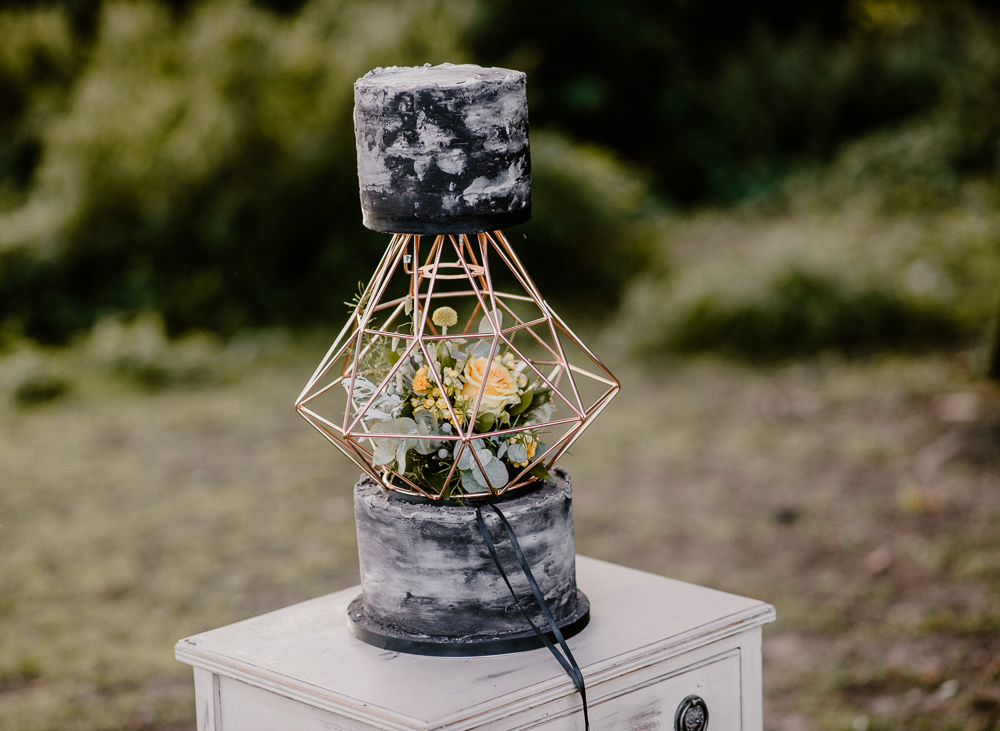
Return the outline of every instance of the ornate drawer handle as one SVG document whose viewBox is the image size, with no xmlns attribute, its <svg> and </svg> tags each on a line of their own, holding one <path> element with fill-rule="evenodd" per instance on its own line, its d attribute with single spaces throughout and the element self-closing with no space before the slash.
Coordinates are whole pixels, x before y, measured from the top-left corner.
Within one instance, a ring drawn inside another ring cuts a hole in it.
<svg viewBox="0 0 1000 731">
<path fill-rule="evenodd" d="M 674 725 L 675 731 L 708 731 L 709 715 L 707 705 L 701 697 L 696 695 L 689 695 L 681 701 L 676 711 Z"/>
</svg>

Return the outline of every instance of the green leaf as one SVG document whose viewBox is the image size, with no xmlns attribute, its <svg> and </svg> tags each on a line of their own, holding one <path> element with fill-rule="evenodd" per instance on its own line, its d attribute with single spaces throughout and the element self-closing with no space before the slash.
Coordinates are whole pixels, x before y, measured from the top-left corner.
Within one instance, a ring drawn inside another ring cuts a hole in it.
<svg viewBox="0 0 1000 731">
<path fill-rule="evenodd" d="M 400 440 L 400 443 L 397 448 L 396 453 L 396 469 L 401 473 L 405 473 L 407 470 L 406 466 L 407 464 L 407 453 L 409 450 L 408 440 Z"/>
<path fill-rule="evenodd" d="M 512 407 L 509 411 L 511 416 L 516 416 L 524 412 L 532 403 L 534 392 L 529 389 L 522 396 L 520 402 Z"/>
<path fill-rule="evenodd" d="M 477 418 L 475 424 L 476 431 L 481 433 L 489 431 L 494 426 L 496 419 L 495 415 L 491 412 L 483 412 Z"/>
<path fill-rule="evenodd" d="M 470 459 L 470 468 L 462 471 L 463 481 L 463 488 L 465 486 L 468 474 L 468 482 L 476 485 L 481 490 L 489 487 L 494 490 L 498 490 L 507 484 L 509 477 L 508 471 L 501 461 L 494 458 L 491 452 L 485 448 L 476 451 L 482 466 L 482 471 L 476 462 Z"/>
<path fill-rule="evenodd" d="M 423 475 L 423 482 L 434 492 L 439 493 L 443 490 L 447 472 L 442 473 L 427 473 Z"/>
<path fill-rule="evenodd" d="M 384 352 L 385 356 L 391 367 L 393 365 L 402 357 L 399 353 L 394 350 L 385 347 Z"/>
<path fill-rule="evenodd" d="M 472 464 L 471 447 L 463 446 L 457 459 L 457 465 L 459 470 L 468 470 Z"/>
<path fill-rule="evenodd" d="M 411 439 L 410 442 L 414 443 L 415 448 L 421 455 L 429 455 L 438 450 L 439 440 L 423 439 Z"/>
<path fill-rule="evenodd" d="M 554 481 L 551 475 L 542 463 L 540 463 L 527 472 L 532 476 L 550 482 Z"/>
</svg>

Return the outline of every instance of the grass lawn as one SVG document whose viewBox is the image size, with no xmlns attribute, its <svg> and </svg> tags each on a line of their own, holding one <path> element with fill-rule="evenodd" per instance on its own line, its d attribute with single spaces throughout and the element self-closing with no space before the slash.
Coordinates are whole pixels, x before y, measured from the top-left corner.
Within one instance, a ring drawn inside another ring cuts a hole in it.
<svg viewBox="0 0 1000 731">
<path fill-rule="evenodd" d="M 764 631 L 765 728 L 777 731 L 824 729 L 996 729 L 1000 713 L 1000 392 L 973 377 L 963 355 L 847 361 L 823 358 L 760 370 L 711 359 L 611 364 L 623 381 L 623 392 L 565 462 L 574 479 L 578 550 L 582 553 L 769 601 L 778 607 L 778 621 Z M 355 584 L 358 576 L 351 496 L 355 469 L 293 412 L 292 403 L 326 348 L 325 338 L 306 337 L 270 348 L 235 373 L 154 389 L 100 367 L 76 348 L 47 356 L 69 390 L 49 401 L 2 394 L 0 413 L 0 730 L 194 729 L 191 670 L 172 658 L 178 638 Z"/>
</svg>

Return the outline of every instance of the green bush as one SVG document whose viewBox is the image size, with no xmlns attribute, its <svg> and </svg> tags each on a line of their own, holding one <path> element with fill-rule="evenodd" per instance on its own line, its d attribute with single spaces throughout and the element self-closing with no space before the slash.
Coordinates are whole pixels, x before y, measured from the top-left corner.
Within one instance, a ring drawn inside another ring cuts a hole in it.
<svg viewBox="0 0 1000 731">
<path fill-rule="evenodd" d="M 581 307 L 597 318 L 614 310 L 627 283 L 648 265 L 650 253 L 662 236 L 662 215 L 644 177 L 634 170 L 621 165 L 609 151 L 592 146 L 575 144 L 558 134 L 534 132 L 531 138 L 534 218 L 528 223 L 511 232 L 513 244 L 544 295 Z"/>
<path fill-rule="evenodd" d="M 623 338 L 639 348 L 680 352 L 712 351 L 757 360 L 799 356 L 832 349 L 850 354 L 885 349 L 939 347 L 984 337 L 995 312 L 1000 265 L 1000 114 L 1000 26 L 960 5 L 948 11 L 917 8 L 914 24 L 902 30 L 894 45 L 920 37 L 943 74 L 936 106 L 923 114 L 844 143 L 831 160 L 789 176 L 756 200 L 745 201 L 739 212 L 710 211 L 677 221 L 669 240 L 683 255 L 672 280 L 654 271 L 632 285 L 622 323 Z"/>
<path fill-rule="evenodd" d="M 724 303 L 710 296 L 685 311 L 663 335 L 663 346 L 674 352 L 691 353 L 711 351 L 743 359 L 765 361 L 808 355 L 830 350 L 852 355 L 888 349 L 911 350 L 952 344 L 959 340 L 963 332 L 953 313 L 929 303 L 879 289 L 852 291 L 834 279 L 794 270 L 781 276 L 755 300 L 738 304 Z"/>
<path fill-rule="evenodd" d="M 29 335 L 51 340 L 63 338 L 107 311 L 161 310 L 171 332 L 199 326 L 230 332 L 246 324 L 315 320 L 341 308 L 342 291 L 367 275 L 384 244 L 359 226 L 351 108 L 353 81 L 371 67 L 392 62 L 414 63 L 455 57 L 465 12 L 459 3 L 439 3 L 432 10 L 417 2 L 341 3 L 317 0 L 288 20 L 239 0 L 198 5 L 187 18 L 175 19 L 165 7 L 152 2 L 106 3 L 87 66 L 73 87 L 67 111 L 48 126 L 42 138 L 43 158 L 26 201 L 0 219 L 0 248 L 10 252 L 1 264 L 0 309 Z"/>
<path fill-rule="evenodd" d="M 1000 212 L 989 189 L 968 185 L 956 203 L 915 211 L 865 205 L 865 187 L 854 190 L 853 198 L 828 207 L 815 201 L 794 210 L 751 209 L 740 211 L 715 210 L 675 217 L 669 225 L 664 243 L 674 255 L 672 275 L 651 269 L 631 283 L 614 329 L 616 346 L 646 352 L 685 352 L 712 351 L 754 360 L 777 359 L 832 350 L 853 354 L 888 349 L 910 350 L 962 343 L 984 337 L 995 312 L 1000 266 Z M 876 199 L 881 187 L 867 188 Z"/>
<path fill-rule="evenodd" d="M 339 321 L 344 315 L 342 302 L 370 275 L 389 239 L 361 227 L 352 116 L 354 80 L 375 66 L 468 60 L 461 43 L 474 6 L 457 0 L 428 4 L 414 0 L 355 1 L 311 0 L 297 13 L 284 17 L 243 0 L 211 0 L 180 15 L 153 1 L 105 2 L 87 62 L 74 81 L 63 106 L 40 130 L 41 159 L 21 199 L 0 213 L 0 311 L 8 329 L 48 341 L 61 341 L 107 313 L 160 311 L 171 334 L 198 327 L 229 333 L 246 326 Z M 580 282 L 600 285 L 604 302 L 612 302 L 634 268 L 641 265 L 646 187 L 610 155 L 538 133 L 535 137 L 536 219 L 529 228 L 532 271 L 557 263 L 562 276 L 549 280 L 556 296 L 592 301 Z"/>
<path fill-rule="evenodd" d="M 983 143 L 996 139 L 996 76 L 982 72 L 996 53 L 997 18 L 993 2 L 928 3 L 917 0 L 822 0 L 808 3 L 723 1 L 719 2 L 610 3 L 605 0 L 492 0 L 485 2 L 472 32 L 476 49 L 491 62 L 529 65 L 536 123 L 555 125 L 577 138 L 601 143 L 652 173 L 657 191 L 682 204 L 735 201 L 765 193 L 789 172 L 802 166 L 828 162 L 847 141 L 929 114 L 960 99 L 974 107 Z M 972 135 L 976 125 L 970 117 L 964 128 Z M 979 161 L 995 168 L 993 155 Z"/>
<path fill-rule="evenodd" d="M 41 145 L 39 137 L 45 124 L 63 110 L 68 89 L 79 67 L 82 50 L 65 15 L 56 9 L 43 7 L 35 10 L 21 9 L 0 13 L 0 111 L 0 213 L 23 202 L 23 196 L 38 161 Z"/>
</svg>

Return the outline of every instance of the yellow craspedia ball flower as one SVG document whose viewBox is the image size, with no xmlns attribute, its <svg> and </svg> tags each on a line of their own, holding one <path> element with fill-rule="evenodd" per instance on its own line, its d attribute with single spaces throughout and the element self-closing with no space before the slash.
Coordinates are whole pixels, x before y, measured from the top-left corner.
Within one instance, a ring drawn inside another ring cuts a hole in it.
<svg viewBox="0 0 1000 731">
<path fill-rule="evenodd" d="M 457 312 L 452 308 L 448 306 L 442 306 L 434 310 L 431 317 L 433 324 L 439 327 L 451 327 L 457 324 L 458 320 Z"/>
</svg>

